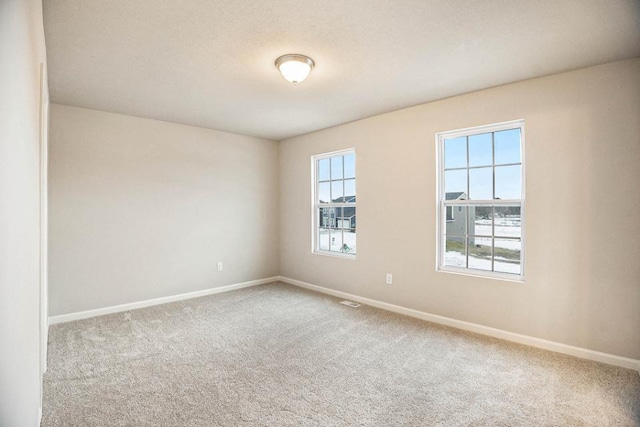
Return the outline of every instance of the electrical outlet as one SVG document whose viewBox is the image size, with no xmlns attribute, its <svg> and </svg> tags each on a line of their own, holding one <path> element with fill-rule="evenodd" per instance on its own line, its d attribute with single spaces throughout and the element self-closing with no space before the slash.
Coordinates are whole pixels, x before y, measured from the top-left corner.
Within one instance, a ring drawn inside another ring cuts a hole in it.
<svg viewBox="0 0 640 427">
<path fill-rule="evenodd" d="M 392 275 L 391 273 L 387 273 L 386 276 L 386 283 L 387 285 L 391 285 L 393 282 Z"/>
<path fill-rule="evenodd" d="M 223 271 L 223 264 L 222 262 L 218 262 L 217 265 L 217 271 L 219 272 Z"/>
</svg>

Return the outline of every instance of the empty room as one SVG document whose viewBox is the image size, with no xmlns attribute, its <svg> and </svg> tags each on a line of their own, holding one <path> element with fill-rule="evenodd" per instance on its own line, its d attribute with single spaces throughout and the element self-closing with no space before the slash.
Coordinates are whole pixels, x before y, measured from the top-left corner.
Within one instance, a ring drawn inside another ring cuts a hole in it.
<svg viewBox="0 0 640 427">
<path fill-rule="evenodd" d="M 640 426 L 640 1 L 636 0 L 352 0 L 176 0 L 0 0 L 0 427 L 229 426 Z"/>
</svg>

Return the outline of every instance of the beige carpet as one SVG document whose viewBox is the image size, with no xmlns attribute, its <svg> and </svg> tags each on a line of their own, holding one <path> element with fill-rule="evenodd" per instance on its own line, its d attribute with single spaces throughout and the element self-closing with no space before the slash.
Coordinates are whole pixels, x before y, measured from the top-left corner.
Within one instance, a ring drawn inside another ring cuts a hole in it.
<svg viewBox="0 0 640 427">
<path fill-rule="evenodd" d="M 271 284 L 191 300 L 53 326 L 50 331 L 49 369 L 45 377 L 43 426 L 398 426 L 640 426 L 640 377 L 637 372 L 578 359 L 447 328 L 368 307 L 352 308 L 338 304 L 338 299 L 281 284 Z"/>
</svg>

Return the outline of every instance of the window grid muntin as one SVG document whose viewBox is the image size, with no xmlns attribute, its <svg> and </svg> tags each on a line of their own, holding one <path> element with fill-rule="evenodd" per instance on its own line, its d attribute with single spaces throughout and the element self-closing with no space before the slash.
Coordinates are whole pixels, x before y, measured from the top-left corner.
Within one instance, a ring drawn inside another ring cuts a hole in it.
<svg viewBox="0 0 640 427">
<path fill-rule="evenodd" d="M 502 129 L 482 132 L 465 135 L 460 135 L 453 137 L 441 137 L 438 143 L 442 145 L 442 157 L 441 161 L 443 174 L 442 175 L 443 184 L 446 189 L 446 172 L 455 171 L 466 170 L 466 192 L 469 198 L 472 196 L 471 191 L 471 175 L 469 171 L 478 169 L 491 168 L 492 182 L 491 190 L 492 192 L 492 199 L 470 199 L 475 201 L 486 200 L 501 200 L 496 198 L 496 167 L 521 166 L 521 176 L 523 175 L 522 168 L 522 143 L 523 131 L 522 126 L 516 126 L 509 129 Z M 521 161 L 501 164 L 496 164 L 495 159 L 495 133 L 506 130 L 520 129 L 520 155 Z M 492 161 L 491 165 L 470 166 L 470 160 L 469 137 L 484 134 L 491 134 L 491 139 Z M 466 167 L 445 167 L 445 153 L 444 146 L 447 140 L 460 138 L 461 136 L 465 136 L 466 156 Z M 521 198 L 516 200 L 522 200 L 522 188 L 521 189 Z M 521 187 L 523 186 L 521 179 Z"/>
</svg>

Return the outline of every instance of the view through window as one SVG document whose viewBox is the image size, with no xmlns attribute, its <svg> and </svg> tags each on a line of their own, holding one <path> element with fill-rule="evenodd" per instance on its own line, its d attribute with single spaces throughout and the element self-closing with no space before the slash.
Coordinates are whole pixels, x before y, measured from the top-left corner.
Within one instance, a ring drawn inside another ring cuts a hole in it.
<svg viewBox="0 0 640 427">
<path fill-rule="evenodd" d="M 346 150 L 338 152 L 329 153 L 313 157 L 315 194 L 314 201 L 314 251 L 340 255 L 355 256 L 356 252 L 356 193 L 355 154 L 354 150 Z"/>
<path fill-rule="evenodd" d="M 457 271 L 483 275 L 505 276 L 512 275 L 523 276 L 523 139 L 524 121 L 518 121 L 463 130 L 439 133 L 437 137 L 439 160 L 439 215 L 438 230 L 439 240 L 438 269 L 443 270 Z"/>
</svg>

